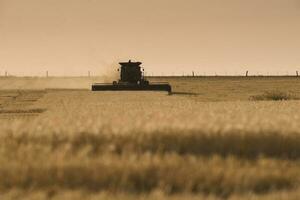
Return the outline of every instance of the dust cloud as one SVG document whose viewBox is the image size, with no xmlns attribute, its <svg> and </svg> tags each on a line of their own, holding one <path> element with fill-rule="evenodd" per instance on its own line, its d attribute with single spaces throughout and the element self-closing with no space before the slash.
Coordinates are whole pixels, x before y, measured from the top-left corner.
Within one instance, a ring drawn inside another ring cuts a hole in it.
<svg viewBox="0 0 300 200">
<path fill-rule="evenodd" d="M 43 77 L 45 78 L 37 77 L 11 77 L 7 78 L 0 78 L 0 90 L 21 90 L 25 89 L 32 90 L 41 90 L 50 88 L 67 89 L 88 89 L 90 88 L 92 83 L 96 81 L 96 78 L 80 77 L 47 77 L 49 78 Z"/>
<path fill-rule="evenodd" d="M 114 82 L 112 81 L 117 81 L 120 77 L 118 69 L 119 69 L 119 65 L 117 61 L 110 63 L 105 65 L 103 69 L 101 75 L 102 73 L 101 79 L 102 77 L 102 82 L 109 83 Z"/>
<path fill-rule="evenodd" d="M 92 76 L 64 77 L 57 77 L 53 76 L 45 77 L 16 77 L 10 76 L 6 77 L 0 76 L 0 90 L 18 90 L 27 89 L 31 90 L 56 89 L 90 89 L 93 83 L 111 83 L 118 80 L 119 76 L 118 67 L 119 67 L 118 62 L 107 64 L 103 64 L 101 67 L 101 71 L 98 72 L 99 76 L 95 76 L 91 75 Z"/>
</svg>

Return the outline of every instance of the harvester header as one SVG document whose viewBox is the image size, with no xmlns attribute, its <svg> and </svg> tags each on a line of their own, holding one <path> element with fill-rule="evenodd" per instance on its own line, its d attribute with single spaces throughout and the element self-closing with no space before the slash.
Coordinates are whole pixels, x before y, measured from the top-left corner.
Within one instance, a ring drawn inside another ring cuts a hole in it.
<svg viewBox="0 0 300 200">
<path fill-rule="evenodd" d="M 113 83 L 112 84 L 102 83 L 96 83 L 92 85 L 92 91 L 147 91 L 166 91 L 170 93 L 171 92 L 171 88 L 170 84 L 165 82 L 164 83 L 160 82 L 152 83 L 149 83 L 148 79 L 147 81 L 144 75 L 144 69 L 141 67 L 142 63 L 140 62 L 133 62 L 130 60 L 127 62 L 120 62 L 120 67 L 118 70 L 120 73 L 120 79 L 117 81 L 113 81 Z"/>
</svg>

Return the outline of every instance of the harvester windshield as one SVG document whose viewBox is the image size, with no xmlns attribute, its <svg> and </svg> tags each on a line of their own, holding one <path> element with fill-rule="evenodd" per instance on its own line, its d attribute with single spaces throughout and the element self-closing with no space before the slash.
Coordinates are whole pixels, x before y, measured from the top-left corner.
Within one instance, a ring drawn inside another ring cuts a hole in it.
<svg viewBox="0 0 300 200">
<path fill-rule="evenodd" d="M 137 84 L 141 82 L 143 78 L 141 69 L 140 65 L 143 63 L 139 62 L 131 62 L 131 60 L 128 61 L 130 62 L 123 62 L 119 63 L 121 66 L 120 82 L 125 82 L 133 84 Z"/>
</svg>

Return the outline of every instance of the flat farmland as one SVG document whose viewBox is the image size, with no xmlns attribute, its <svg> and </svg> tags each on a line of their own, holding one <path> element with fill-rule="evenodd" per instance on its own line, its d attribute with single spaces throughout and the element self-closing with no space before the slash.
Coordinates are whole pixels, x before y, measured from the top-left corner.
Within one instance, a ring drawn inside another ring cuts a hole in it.
<svg viewBox="0 0 300 200">
<path fill-rule="evenodd" d="M 300 96 L 300 79 L 293 77 L 216 77 L 149 78 L 152 81 L 169 81 L 173 88 L 173 95 L 162 92 L 92 92 L 88 90 L 92 82 L 101 82 L 101 78 L 67 78 L 0 78 L 0 199 L 55 199 L 59 200 L 70 199 L 141 199 L 146 200 L 163 199 L 209 199 L 213 200 L 226 199 L 300 199 L 300 117 L 298 96 Z M 287 101 L 257 101 L 252 98 L 263 95 L 267 92 L 288 94 Z"/>
</svg>

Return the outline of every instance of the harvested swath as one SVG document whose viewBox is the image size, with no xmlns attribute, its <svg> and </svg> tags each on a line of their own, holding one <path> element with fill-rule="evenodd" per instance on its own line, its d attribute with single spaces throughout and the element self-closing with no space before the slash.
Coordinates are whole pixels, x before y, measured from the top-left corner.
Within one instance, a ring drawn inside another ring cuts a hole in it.
<svg viewBox="0 0 300 200">
<path fill-rule="evenodd" d="M 34 99 L 19 99 L 18 102 L 35 102 L 39 100 L 36 98 L 32 98 Z"/>
<path fill-rule="evenodd" d="M 4 109 L 0 110 L 0 114 L 27 114 L 42 113 L 46 111 L 46 109 L 43 109 L 37 108 L 35 109 L 10 109 L 12 110 Z"/>
<path fill-rule="evenodd" d="M 286 92 L 278 91 L 268 91 L 261 94 L 252 96 L 248 99 L 255 101 L 260 101 L 267 100 L 272 101 L 270 100 L 277 101 L 296 100 L 297 100 L 300 98 L 295 95 Z"/>
</svg>

